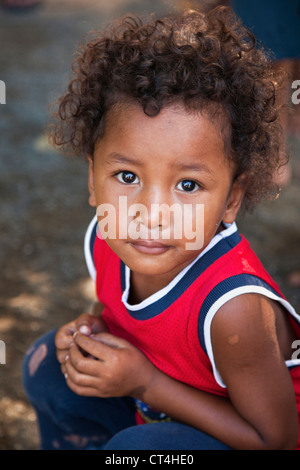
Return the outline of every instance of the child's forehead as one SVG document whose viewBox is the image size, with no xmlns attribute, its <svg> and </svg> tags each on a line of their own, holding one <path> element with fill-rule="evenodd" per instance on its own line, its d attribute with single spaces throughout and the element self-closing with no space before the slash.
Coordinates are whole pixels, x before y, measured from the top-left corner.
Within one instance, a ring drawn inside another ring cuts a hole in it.
<svg viewBox="0 0 300 470">
<path fill-rule="evenodd" d="M 154 116 L 150 116 L 145 113 L 141 105 L 134 103 L 120 102 L 108 111 L 107 116 L 107 126 L 130 126 L 134 127 L 143 125 L 155 128 L 163 125 L 165 129 L 168 128 L 172 129 L 172 128 L 176 127 L 177 123 L 183 126 L 195 127 L 199 121 L 199 117 L 202 121 L 203 115 L 199 113 L 198 116 L 196 113 L 187 111 L 182 104 L 178 103 L 165 106 Z M 204 119 L 208 119 L 205 115 Z"/>
<path fill-rule="evenodd" d="M 145 166 L 149 167 L 153 164 L 160 168 L 167 166 L 173 170 L 197 170 L 197 166 L 210 161 L 210 165 L 223 166 L 232 166 L 224 151 L 224 140 L 219 126 L 215 123 L 204 113 L 198 113 L 187 111 L 183 105 L 179 104 L 166 106 L 155 116 L 149 117 L 143 111 L 142 107 L 135 104 L 120 103 L 111 109 L 107 116 L 106 127 L 103 137 L 99 140 L 96 151 L 96 156 L 99 152 L 101 162 L 115 164 L 128 163 L 137 166 Z"/>
<path fill-rule="evenodd" d="M 207 129 L 212 133 L 218 132 L 222 129 L 229 126 L 229 121 L 224 111 L 221 106 L 215 105 L 190 109 L 181 102 L 176 102 L 163 106 L 159 112 L 155 116 L 150 116 L 144 112 L 143 108 L 138 102 L 130 101 L 120 101 L 113 106 L 107 111 L 106 120 L 106 128 L 121 126 L 138 126 L 145 125 L 153 128 L 163 126 L 163 128 L 171 130 L 177 128 L 180 132 L 180 127 L 184 131 L 188 128 L 199 129 L 205 125 Z"/>
<path fill-rule="evenodd" d="M 137 142 L 142 139 L 147 139 L 148 143 L 152 144 L 159 140 L 161 146 L 166 142 L 168 146 L 173 143 L 182 147 L 187 146 L 193 147 L 203 143 L 204 139 L 206 148 L 218 146 L 223 153 L 227 155 L 226 141 L 229 131 L 229 122 L 224 112 L 219 108 L 213 106 L 202 109 L 188 109 L 182 102 L 174 103 L 163 106 L 159 113 L 154 116 L 148 116 L 143 110 L 142 106 L 137 103 L 128 101 L 119 102 L 110 109 L 107 114 L 104 135 L 103 137 L 107 139 L 119 140 L 124 138 L 128 141 L 133 140 Z"/>
</svg>

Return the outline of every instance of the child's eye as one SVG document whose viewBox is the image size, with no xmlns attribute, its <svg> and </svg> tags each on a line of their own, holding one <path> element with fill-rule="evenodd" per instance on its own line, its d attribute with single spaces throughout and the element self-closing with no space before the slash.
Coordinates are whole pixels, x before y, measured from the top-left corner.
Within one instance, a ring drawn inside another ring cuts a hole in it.
<svg viewBox="0 0 300 470">
<path fill-rule="evenodd" d="M 115 175 L 120 182 L 127 184 L 139 183 L 139 180 L 137 176 L 133 172 L 127 171 L 120 171 Z"/>
<path fill-rule="evenodd" d="M 183 180 L 178 183 L 177 188 L 178 189 L 185 192 L 193 192 L 199 189 L 200 188 L 199 184 L 192 180 Z"/>
</svg>

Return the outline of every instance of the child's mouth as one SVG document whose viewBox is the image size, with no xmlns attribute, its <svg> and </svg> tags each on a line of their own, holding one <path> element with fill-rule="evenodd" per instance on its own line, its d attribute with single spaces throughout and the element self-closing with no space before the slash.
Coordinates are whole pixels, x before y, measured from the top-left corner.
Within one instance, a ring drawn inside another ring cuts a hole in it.
<svg viewBox="0 0 300 470">
<path fill-rule="evenodd" d="M 171 248 L 171 246 L 156 241 L 150 240 L 138 240 L 136 241 L 129 242 L 137 251 L 148 254 L 161 254 L 167 251 Z"/>
</svg>

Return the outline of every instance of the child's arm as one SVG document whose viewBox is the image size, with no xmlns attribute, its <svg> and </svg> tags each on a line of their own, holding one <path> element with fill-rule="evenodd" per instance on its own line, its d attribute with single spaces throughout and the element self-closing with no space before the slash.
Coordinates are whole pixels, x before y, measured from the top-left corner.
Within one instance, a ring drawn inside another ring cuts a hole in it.
<svg viewBox="0 0 300 470">
<path fill-rule="evenodd" d="M 95 341 L 79 333 L 75 337 L 75 342 L 81 347 L 101 360 L 85 359 L 75 345 L 70 348 L 70 357 L 66 363 L 67 383 L 78 394 L 94 396 L 117 396 L 130 395 L 167 414 L 175 419 L 200 429 L 235 449 L 292 449 L 296 446 L 298 435 L 298 422 L 294 391 L 291 380 L 278 346 L 275 324 L 275 314 L 270 302 L 262 301 L 260 296 L 252 294 L 238 297 L 224 305 L 215 316 L 212 325 L 212 341 L 216 365 L 228 389 L 230 400 L 194 389 L 167 376 L 154 367 L 144 355 L 126 341 L 108 334 L 100 334 L 98 339 L 109 342 L 110 346 Z"/>
<path fill-rule="evenodd" d="M 236 449 L 295 449 L 299 434 L 299 425 L 294 390 L 291 379 L 278 345 L 274 312 L 272 304 L 261 296 L 253 294 L 239 297 L 227 303 L 216 315 L 212 325 L 212 339 L 215 362 L 229 393 L 230 400 L 190 389 L 187 393 L 181 383 L 169 388 L 164 398 L 165 402 L 160 401 L 163 395 L 157 390 L 160 398 L 144 397 L 144 401 L 155 407 L 161 404 L 164 412 L 179 420 L 198 428 Z M 159 383 L 162 389 L 167 382 L 164 377 Z M 182 409 L 182 402 L 186 405 Z"/>
</svg>

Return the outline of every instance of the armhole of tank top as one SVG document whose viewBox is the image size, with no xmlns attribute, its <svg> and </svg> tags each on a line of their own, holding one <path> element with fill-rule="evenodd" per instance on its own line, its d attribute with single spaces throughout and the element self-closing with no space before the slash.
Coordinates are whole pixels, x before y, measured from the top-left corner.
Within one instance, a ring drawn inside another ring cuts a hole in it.
<svg viewBox="0 0 300 470">
<path fill-rule="evenodd" d="M 218 298 L 209 309 L 204 320 L 204 339 L 206 351 L 211 363 L 215 380 L 223 388 L 227 388 L 215 364 L 211 339 L 211 324 L 214 317 L 218 310 L 228 301 L 240 295 L 251 293 L 257 293 L 279 302 L 292 316 L 300 325 L 300 315 L 295 310 L 289 302 L 265 287 L 254 285 L 247 285 L 245 286 L 238 287 L 227 292 Z M 300 365 L 300 359 L 292 359 L 285 362 L 288 368 Z"/>
<path fill-rule="evenodd" d="M 84 239 L 84 252 L 87 268 L 90 275 L 93 281 L 97 280 L 96 279 L 96 271 L 93 256 L 93 251 L 96 234 L 97 228 L 97 216 L 94 216 L 87 229 Z"/>
</svg>

